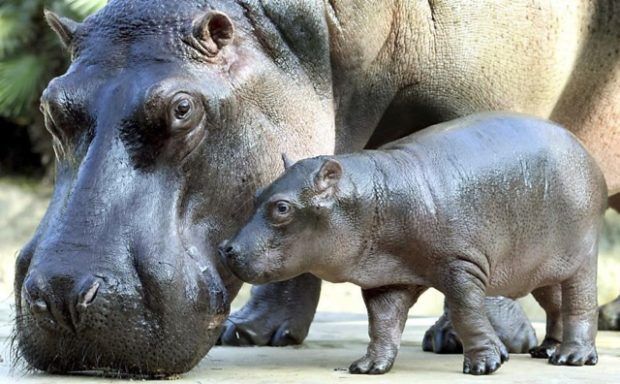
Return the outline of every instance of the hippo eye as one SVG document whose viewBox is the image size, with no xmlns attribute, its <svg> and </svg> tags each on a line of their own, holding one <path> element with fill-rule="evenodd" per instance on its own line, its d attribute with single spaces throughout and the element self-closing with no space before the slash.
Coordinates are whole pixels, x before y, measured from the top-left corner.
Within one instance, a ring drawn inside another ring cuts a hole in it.
<svg viewBox="0 0 620 384">
<path fill-rule="evenodd" d="M 185 93 L 178 93 L 172 98 L 169 113 L 169 123 L 173 132 L 185 133 L 198 126 L 204 114 L 202 104 L 195 99 L 192 95 Z"/>
<path fill-rule="evenodd" d="M 192 101 L 188 98 L 180 98 L 182 99 L 177 100 L 174 107 L 174 114 L 176 119 L 183 120 L 187 118 L 191 113 L 192 109 Z"/>
<path fill-rule="evenodd" d="M 287 214 L 290 212 L 291 208 L 290 204 L 284 201 L 278 201 L 276 205 L 276 209 L 278 214 L 283 215 Z"/>
<path fill-rule="evenodd" d="M 272 224 L 276 226 L 283 225 L 289 222 L 291 218 L 292 206 L 288 201 L 281 200 L 276 202 L 273 206 L 271 216 Z"/>
</svg>

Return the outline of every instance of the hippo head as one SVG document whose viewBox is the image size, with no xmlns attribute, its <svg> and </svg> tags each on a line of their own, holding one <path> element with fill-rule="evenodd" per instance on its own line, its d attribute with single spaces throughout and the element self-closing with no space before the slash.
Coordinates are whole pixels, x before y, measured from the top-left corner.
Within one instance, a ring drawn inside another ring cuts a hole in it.
<svg viewBox="0 0 620 384">
<path fill-rule="evenodd" d="M 343 170 L 338 160 L 322 157 L 303 160 L 287 168 L 284 174 L 257 195 L 254 214 L 232 239 L 223 241 L 218 250 L 223 261 L 234 274 L 244 281 L 256 284 L 261 284 L 289 279 L 310 271 L 320 277 L 326 276 L 323 270 L 339 265 L 340 261 L 360 253 L 359 240 L 355 229 L 361 228 L 356 218 L 345 210 L 338 208 L 338 204 L 349 205 L 340 193 Z"/>
<path fill-rule="evenodd" d="M 299 156 L 333 152 L 333 124 L 325 100 L 318 96 L 312 83 L 300 72 L 290 75 L 273 55 L 287 56 L 268 47 L 269 38 L 257 32 L 258 24 L 265 25 L 261 11 L 227 1 L 118 1 L 113 1 L 81 24 L 49 13 L 47 19 L 71 54 L 72 64 L 65 74 L 51 81 L 41 97 L 41 108 L 57 154 L 55 187 L 49 208 L 31 241 L 20 252 L 16 265 L 15 289 L 16 309 L 16 352 L 32 367 L 53 372 L 94 370 L 131 375 L 164 376 L 190 370 L 216 342 L 233 297 L 241 284 L 218 261 L 216 246 L 247 217 L 255 189 L 273 179 L 281 169 L 279 154 L 287 150 Z M 297 107 L 291 100 L 302 100 Z"/>
</svg>

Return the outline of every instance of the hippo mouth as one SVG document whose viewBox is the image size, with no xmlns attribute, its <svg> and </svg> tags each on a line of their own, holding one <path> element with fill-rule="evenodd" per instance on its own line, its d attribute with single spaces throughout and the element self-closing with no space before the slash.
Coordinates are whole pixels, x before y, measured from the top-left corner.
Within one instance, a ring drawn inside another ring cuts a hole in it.
<svg viewBox="0 0 620 384">
<path fill-rule="evenodd" d="M 24 309 L 25 301 L 18 305 L 15 330 L 12 339 L 12 351 L 15 364 L 25 363 L 28 367 L 55 373 L 139 379 L 159 379 L 186 372 L 195 366 L 216 342 L 227 314 L 204 316 L 188 311 L 172 318 L 139 310 L 139 306 L 129 300 L 116 298 L 113 305 L 102 298 L 98 298 L 96 308 L 81 319 L 75 330 L 64 327 L 50 320 L 37 317 L 28 309 Z"/>
<path fill-rule="evenodd" d="M 70 374 L 139 379 L 159 379 L 186 372 L 198 364 L 216 342 L 229 311 L 228 291 L 219 278 L 213 277 L 211 268 L 201 267 L 186 253 L 180 259 L 185 261 L 166 270 L 160 266 L 154 270 L 159 274 L 153 274 L 152 260 L 121 269 L 125 274 L 102 273 L 85 276 L 81 273 L 72 274 L 70 269 L 56 270 L 36 265 L 20 265 L 29 255 L 29 246 L 19 255 L 15 293 L 16 312 L 15 326 L 11 340 L 12 361 L 17 365 L 57 374 Z M 143 255 L 142 259 L 161 260 L 161 255 L 151 254 L 152 258 Z"/>
</svg>

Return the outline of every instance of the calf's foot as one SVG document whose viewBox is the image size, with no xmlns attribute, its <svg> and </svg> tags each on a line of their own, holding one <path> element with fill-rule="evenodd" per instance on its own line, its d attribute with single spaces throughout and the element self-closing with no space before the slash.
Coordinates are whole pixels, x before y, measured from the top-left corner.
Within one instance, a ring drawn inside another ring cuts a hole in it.
<svg viewBox="0 0 620 384">
<path fill-rule="evenodd" d="M 483 375 L 495 372 L 504 362 L 508 360 L 509 356 L 507 349 L 499 339 L 491 339 L 488 343 L 482 346 L 472 348 L 464 353 L 463 373 L 477 375 Z"/>
<path fill-rule="evenodd" d="M 353 374 L 382 374 L 388 372 L 391 368 L 394 362 L 396 356 L 396 352 L 391 354 L 386 354 L 382 356 L 373 356 L 368 354 L 352 363 L 349 368 L 349 372 Z"/>
<path fill-rule="evenodd" d="M 556 365 L 568 365 L 572 366 L 593 365 L 597 364 L 598 360 L 598 357 L 596 349 L 593 345 L 582 345 L 575 343 L 563 343 L 555 354 L 549 358 L 549 363 Z"/>
<path fill-rule="evenodd" d="M 534 358 L 548 358 L 554 355 L 555 352 L 561 344 L 561 342 L 552 338 L 546 337 L 540 345 L 529 350 L 530 355 Z"/>
<path fill-rule="evenodd" d="M 368 311 L 369 319 L 369 331 L 370 341 L 365 356 L 352 363 L 349 368 L 349 372 L 353 374 L 382 374 L 388 372 L 391 368 L 397 355 L 403 330 L 405 325 L 409 308 L 413 305 L 421 293 L 425 291 L 427 287 L 417 286 L 389 286 L 362 290 L 363 297 Z"/>
<path fill-rule="evenodd" d="M 570 278 L 561 283 L 563 335 L 562 343 L 556 352 L 549 359 L 550 363 L 556 365 L 569 365 L 573 366 L 594 365 L 599 361 L 595 345 L 597 329 L 597 315 L 598 317 L 596 282 L 597 249 L 596 244 L 597 232 L 593 231 L 591 239 L 595 245 L 587 248 L 592 252 L 588 257 L 586 263 Z"/>
</svg>

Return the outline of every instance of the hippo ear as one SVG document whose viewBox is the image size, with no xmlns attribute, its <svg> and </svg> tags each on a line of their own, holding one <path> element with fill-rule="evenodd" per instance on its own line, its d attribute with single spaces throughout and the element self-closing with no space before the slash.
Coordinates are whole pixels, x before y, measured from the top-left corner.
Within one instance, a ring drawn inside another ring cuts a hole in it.
<svg viewBox="0 0 620 384">
<path fill-rule="evenodd" d="M 210 55 L 215 55 L 225 46 L 232 42 L 234 35 L 234 26 L 230 18 L 225 13 L 214 11 L 210 11 L 195 21 L 193 32 L 194 36 L 206 50 Z"/>
<path fill-rule="evenodd" d="M 332 192 L 334 188 L 340 180 L 343 172 L 341 164 L 337 160 L 328 158 L 324 162 L 319 170 L 315 175 L 314 179 L 315 187 L 318 192 Z"/>
<path fill-rule="evenodd" d="M 58 36 L 65 47 L 70 47 L 76 31 L 81 24 L 77 22 L 68 18 L 58 16 L 55 13 L 48 10 L 44 11 L 45 18 L 47 22 L 51 28 Z"/>
<path fill-rule="evenodd" d="M 283 153 L 281 154 L 285 171 L 293 165 L 295 164 L 295 160 L 294 162 L 286 153 Z"/>
</svg>

